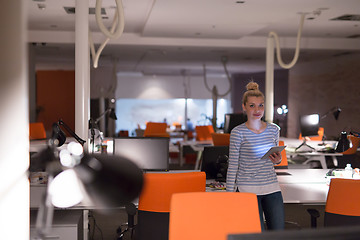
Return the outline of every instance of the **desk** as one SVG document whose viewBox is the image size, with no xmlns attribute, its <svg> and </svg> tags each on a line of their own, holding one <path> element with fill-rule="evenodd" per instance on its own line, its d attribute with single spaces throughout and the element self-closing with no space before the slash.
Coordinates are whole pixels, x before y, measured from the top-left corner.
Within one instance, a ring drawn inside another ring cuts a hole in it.
<svg viewBox="0 0 360 240">
<path fill-rule="evenodd" d="M 325 169 L 279 169 L 275 172 L 287 172 L 292 175 L 277 175 L 278 179 L 282 193 L 284 201 L 284 203 L 312 204 L 325 204 L 329 187 L 327 183 L 326 174 L 329 171 Z"/>
<path fill-rule="evenodd" d="M 328 170 L 322 169 L 277 169 L 276 172 L 286 172 L 292 175 L 277 175 L 283 198 L 284 203 L 311 204 L 316 204 L 324 205 L 326 202 L 327 195 L 329 187 L 327 183 L 327 179 L 325 177 Z M 224 190 L 219 190 L 208 188 L 207 187 L 207 191 L 222 191 Z M 215 180 L 208 179 L 207 184 L 212 182 Z"/>
<path fill-rule="evenodd" d="M 328 168 L 326 162 L 326 156 L 330 156 L 331 157 L 333 161 L 335 166 L 337 166 L 337 161 L 336 157 L 338 156 L 342 156 L 342 154 L 340 153 L 328 153 L 320 151 L 324 148 L 323 142 L 327 146 L 331 148 L 336 149 L 335 148 L 337 141 L 307 141 L 306 144 L 310 146 L 316 150 L 314 150 L 306 146 L 301 147 L 298 151 L 294 151 L 303 141 L 299 139 L 284 138 L 280 138 L 280 140 L 284 141 L 284 143 L 287 147 L 286 148 L 286 153 L 289 159 L 296 156 L 302 156 L 308 159 L 302 164 L 307 164 L 311 161 L 317 160 L 321 162 L 320 163 L 323 169 L 327 169 Z"/>
<path fill-rule="evenodd" d="M 305 153 L 297 152 L 292 152 L 288 153 L 287 151 L 287 155 L 289 155 L 291 160 L 292 157 L 299 156 L 303 156 L 307 158 L 307 160 L 302 164 L 307 164 L 311 161 L 317 160 L 320 161 L 321 165 L 323 169 L 328 169 L 326 162 L 326 156 L 330 156 L 332 158 L 332 162 L 333 160 L 335 166 L 337 166 L 337 161 L 336 156 L 341 156 L 344 154 L 338 153 L 332 153 L 314 152 L 303 152 Z"/>
<path fill-rule="evenodd" d="M 197 151 L 197 156 L 195 166 L 195 170 L 199 170 L 200 168 L 200 161 L 202 152 L 205 146 L 212 146 L 212 141 L 210 140 L 206 141 L 180 141 L 179 144 L 179 149 L 180 153 L 179 154 L 179 158 L 180 166 L 183 166 L 184 162 L 183 155 L 183 147 L 186 146 L 190 146 L 196 153 Z"/>
</svg>

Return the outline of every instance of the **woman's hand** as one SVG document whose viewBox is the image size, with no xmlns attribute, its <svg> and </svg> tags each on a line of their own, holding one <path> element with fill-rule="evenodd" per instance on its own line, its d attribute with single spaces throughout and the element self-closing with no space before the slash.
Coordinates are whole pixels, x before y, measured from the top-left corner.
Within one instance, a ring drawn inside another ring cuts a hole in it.
<svg viewBox="0 0 360 240">
<path fill-rule="evenodd" d="M 269 156 L 269 157 L 271 161 L 275 164 L 279 164 L 281 161 L 281 154 L 280 152 L 276 152 L 272 154 Z"/>
</svg>

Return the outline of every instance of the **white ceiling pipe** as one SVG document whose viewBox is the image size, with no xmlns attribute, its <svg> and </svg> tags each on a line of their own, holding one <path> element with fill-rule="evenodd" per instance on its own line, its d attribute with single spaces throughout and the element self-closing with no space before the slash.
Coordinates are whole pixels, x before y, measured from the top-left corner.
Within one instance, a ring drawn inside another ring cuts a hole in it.
<svg viewBox="0 0 360 240">
<path fill-rule="evenodd" d="M 285 64 L 282 60 L 281 56 L 279 40 L 278 35 L 274 32 L 270 32 L 268 36 L 267 42 L 266 57 L 266 69 L 265 92 L 265 99 L 266 97 L 265 106 L 265 120 L 271 123 L 273 122 L 274 108 L 274 39 L 276 46 L 277 54 L 277 59 L 279 64 L 282 68 L 289 69 L 295 65 L 299 57 L 300 45 L 301 34 L 306 13 L 301 13 L 301 18 L 300 25 L 298 30 L 295 53 L 293 60 L 289 64 Z"/>
</svg>

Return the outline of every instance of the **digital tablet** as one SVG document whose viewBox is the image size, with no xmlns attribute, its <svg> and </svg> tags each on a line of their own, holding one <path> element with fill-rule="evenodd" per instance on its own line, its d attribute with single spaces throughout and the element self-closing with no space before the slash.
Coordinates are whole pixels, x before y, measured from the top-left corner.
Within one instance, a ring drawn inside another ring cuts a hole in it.
<svg viewBox="0 0 360 240">
<path fill-rule="evenodd" d="M 264 155 L 261 159 L 265 159 L 269 158 L 269 156 L 275 152 L 280 152 L 284 149 L 285 149 L 286 146 L 277 146 L 270 148 Z"/>
</svg>

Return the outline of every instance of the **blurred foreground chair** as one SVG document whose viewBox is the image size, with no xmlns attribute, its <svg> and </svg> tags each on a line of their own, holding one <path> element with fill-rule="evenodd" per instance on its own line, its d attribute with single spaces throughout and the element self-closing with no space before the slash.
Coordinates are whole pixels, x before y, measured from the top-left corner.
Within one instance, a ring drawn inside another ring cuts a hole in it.
<svg viewBox="0 0 360 240">
<path fill-rule="evenodd" d="M 230 142 L 230 134 L 228 133 L 217 133 L 213 132 L 215 133 L 211 133 L 211 135 L 214 147 L 215 146 L 229 146 Z"/>
<path fill-rule="evenodd" d="M 144 133 L 144 137 L 168 137 L 170 136 L 168 132 L 167 134 L 166 128 L 167 130 L 167 124 L 163 122 L 148 122 L 146 125 L 146 127 Z"/>
<path fill-rule="evenodd" d="M 218 192 L 205 192 L 203 193 L 182 193 L 174 194 L 171 200 L 169 234 L 169 240 L 201 239 L 212 240 L 226 240 L 229 233 L 261 233 L 261 228 L 258 207 L 257 199 L 256 195 L 252 193 Z"/>
<path fill-rule="evenodd" d="M 276 170 L 277 169 L 288 169 L 288 162 L 285 149 L 282 151 L 281 152 L 281 157 L 282 155 L 281 163 L 274 166 Z M 279 146 L 284 146 L 284 141 L 279 141 Z"/>
<path fill-rule="evenodd" d="M 29 124 L 29 138 L 30 140 L 39 139 L 46 139 L 46 132 L 44 126 L 42 122 L 34 122 Z"/>
<path fill-rule="evenodd" d="M 139 198 L 138 215 L 138 222 L 135 233 L 136 239 L 141 240 L 163 240 L 168 239 L 170 203 L 171 197 L 174 193 L 191 192 L 205 192 L 206 186 L 206 177 L 204 172 L 184 172 L 180 173 L 145 173 L 144 178 L 144 186 Z"/>
<path fill-rule="evenodd" d="M 195 127 L 196 136 L 196 140 L 199 141 L 213 140 L 211 134 L 214 133 L 214 130 L 212 125 L 207 125 L 201 126 L 199 125 Z"/>
<path fill-rule="evenodd" d="M 330 183 L 325 209 L 324 222 L 325 227 L 343 226 L 358 225 L 360 226 L 360 180 L 351 179 L 333 178 Z M 313 228 L 317 227 L 317 218 L 321 216 L 316 209 L 307 209 L 311 217 L 311 227 Z"/>
</svg>

